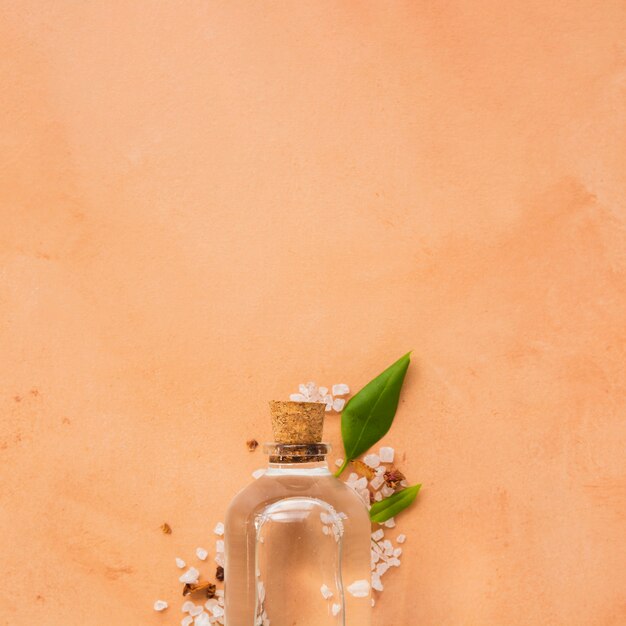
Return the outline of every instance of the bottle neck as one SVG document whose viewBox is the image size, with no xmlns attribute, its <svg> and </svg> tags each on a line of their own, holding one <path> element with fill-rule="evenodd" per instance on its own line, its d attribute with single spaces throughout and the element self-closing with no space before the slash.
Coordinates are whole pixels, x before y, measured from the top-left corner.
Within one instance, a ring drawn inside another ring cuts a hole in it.
<svg viewBox="0 0 626 626">
<path fill-rule="evenodd" d="M 264 452 L 269 455 L 269 468 L 278 469 L 287 467 L 294 468 L 299 468 L 308 470 L 315 469 L 329 469 L 325 458 L 330 450 L 330 444 L 314 442 L 314 443 L 291 444 L 277 443 L 266 443 L 264 446 Z"/>
<path fill-rule="evenodd" d="M 274 462 L 270 459 L 268 464 L 268 468 L 265 473 L 266 476 L 293 475 L 322 476 L 332 475 L 325 458 L 319 461 L 301 462 L 297 463 L 289 462 Z"/>
</svg>

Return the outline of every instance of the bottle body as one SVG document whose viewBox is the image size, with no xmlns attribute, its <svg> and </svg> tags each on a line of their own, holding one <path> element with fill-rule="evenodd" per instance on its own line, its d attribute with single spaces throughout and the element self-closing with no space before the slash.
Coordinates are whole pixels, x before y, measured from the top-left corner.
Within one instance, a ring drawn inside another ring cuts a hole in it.
<svg viewBox="0 0 626 626">
<path fill-rule="evenodd" d="M 271 464 L 265 474 L 238 494 L 231 503 L 226 518 L 225 555 L 225 577 L 226 626 L 369 626 L 371 613 L 370 588 L 370 522 L 366 507 L 354 491 L 332 475 L 326 464 L 326 462 Z"/>
</svg>

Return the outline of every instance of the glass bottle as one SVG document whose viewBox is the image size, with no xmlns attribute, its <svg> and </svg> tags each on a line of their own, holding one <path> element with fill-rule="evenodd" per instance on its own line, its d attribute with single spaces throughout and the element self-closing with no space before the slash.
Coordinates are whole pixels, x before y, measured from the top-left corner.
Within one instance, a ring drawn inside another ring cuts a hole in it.
<svg viewBox="0 0 626 626">
<path fill-rule="evenodd" d="M 325 405 L 317 403 L 271 402 L 275 442 L 263 446 L 270 459 L 268 467 L 263 475 L 236 495 L 227 511 L 225 527 L 225 625 L 231 626 L 369 626 L 371 614 L 370 583 L 370 521 L 366 507 L 358 495 L 330 472 L 326 460 L 330 445 L 321 441 Z"/>
</svg>

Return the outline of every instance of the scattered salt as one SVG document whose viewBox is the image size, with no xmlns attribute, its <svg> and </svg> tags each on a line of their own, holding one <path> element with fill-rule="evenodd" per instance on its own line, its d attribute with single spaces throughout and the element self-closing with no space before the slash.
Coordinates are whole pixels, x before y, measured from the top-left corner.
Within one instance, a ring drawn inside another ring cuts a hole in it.
<svg viewBox="0 0 626 626">
<path fill-rule="evenodd" d="M 374 454 L 368 454 L 363 458 L 363 462 L 367 465 L 372 468 L 377 468 L 380 464 L 380 459 L 378 455 Z"/>
<path fill-rule="evenodd" d="M 333 596 L 333 593 L 330 589 L 326 584 L 322 584 L 321 588 L 320 589 L 322 595 L 324 599 L 328 599 Z"/>
<path fill-rule="evenodd" d="M 406 540 L 406 535 L 404 534 L 399 534 L 397 537 L 396 541 L 401 544 L 405 542 Z"/>
<path fill-rule="evenodd" d="M 341 467 L 343 465 L 344 461 L 344 459 L 339 458 L 335 461 L 335 465 L 338 467 Z"/>
<path fill-rule="evenodd" d="M 365 489 L 367 486 L 367 478 L 364 476 L 355 481 L 352 486 L 356 489 L 359 490 Z"/>
<path fill-rule="evenodd" d="M 203 607 L 200 605 L 194 605 L 194 607 L 188 611 L 189 615 L 193 616 L 197 616 L 203 613 Z"/>
<path fill-rule="evenodd" d="M 371 584 L 372 588 L 373 589 L 377 591 L 383 591 L 383 586 L 379 575 L 375 572 L 373 573 L 372 574 L 372 580 Z"/>
<path fill-rule="evenodd" d="M 182 559 L 178 557 L 176 557 L 175 561 L 176 565 L 179 569 L 183 569 L 186 565 L 185 561 Z"/>
<path fill-rule="evenodd" d="M 389 565 L 385 562 L 382 562 L 377 564 L 376 569 L 376 573 L 380 576 L 382 576 L 389 569 Z"/>
<path fill-rule="evenodd" d="M 319 394 L 322 396 L 326 395 L 328 392 L 328 388 L 321 386 L 318 389 Z"/>
<path fill-rule="evenodd" d="M 208 551 L 203 548 L 200 547 L 196 548 L 196 554 L 197 558 L 204 561 L 208 556 Z"/>
<path fill-rule="evenodd" d="M 194 626 L 210 626 L 211 622 L 210 618 L 208 614 L 204 612 L 202 612 L 195 618 L 194 622 Z"/>
<path fill-rule="evenodd" d="M 190 567 L 184 574 L 179 577 L 179 582 L 187 584 L 195 584 L 198 580 L 199 576 L 199 572 L 195 567 Z"/>
<path fill-rule="evenodd" d="M 225 530 L 223 522 L 219 522 L 215 527 L 213 533 L 219 536 L 223 536 L 224 534 L 224 530 Z"/>
<path fill-rule="evenodd" d="M 383 498 L 382 493 L 379 491 L 377 491 L 374 496 L 375 501 L 380 502 Z"/>
<path fill-rule="evenodd" d="M 370 481 L 370 485 L 374 490 L 378 490 L 384 483 L 384 476 L 382 475 L 377 475 Z"/>
<path fill-rule="evenodd" d="M 333 616 L 334 616 L 338 615 L 341 610 L 341 605 L 337 603 L 333 603 L 331 608 L 331 612 Z"/>
<path fill-rule="evenodd" d="M 393 555 L 394 557 L 398 557 L 402 555 L 402 548 L 395 548 L 393 551 Z"/>
<path fill-rule="evenodd" d="M 365 597 L 369 594 L 370 584 L 367 580 L 363 579 L 355 581 L 347 587 L 347 591 L 356 598 Z"/>
<path fill-rule="evenodd" d="M 189 616 L 187 616 L 183 618 L 181 622 L 181 626 L 190 626 L 193 622 L 194 621 L 193 617 Z"/>
<path fill-rule="evenodd" d="M 384 531 L 381 529 L 377 529 L 377 530 L 371 533 L 371 536 L 374 541 L 379 541 L 384 538 Z"/>
<path fill-rule="evenodd" d="M 394 448 L 390 447 L 381 447 L 379 451 L 380 458 L 381 462 L 386 463 L 392 463 L 395 456 L 395 452 Z"/>
<path fill-rule="evenodd" d="M 216 541 L 216 552 L 224 553 L 224 540 L 219 539 L 217 540 Z"/>
<path fill-rule="evenodd" d="M 302 394 L 297 393 L 299 394 L 290 394 L 289 398 L 291 401 L 298 402 L 304 402 L 306 401 L 306 397 Z"/>
<path fill-rule="evenodd" d="M 349 394 L 350 392 L 349 386 L 346 384 L 336 384 L 332 386 L 332 392 L 333 396 L 341 396 Z"/>
<path fill-rule="evenodd" d="M 383 485 L 381 491 L 383 497 L 388 497 L 395 493 L 394 489 L 386 485 Z"/>
<path fill-rule="evenodd" d="M 193 602 L 189 601 L 186 601 L 182 606 L 181 610 L 183 611 L 181 612 L 188 612 L 196 606 Z"/>
<path fill-rule="evenodd" d="M 162 611 L 168 608 L 168 603 L 165 601 L 161 600 L 157 600 L 154 604 L 154 610 L 157 611 Z"/>
<path fill-rule="evenodd" d="M 392 517 L 383 523 L 384 526 L 388 528 L 392 528 L 395 527 L 395 519 Z"/>
<path fill-rule="evenodd" d="M 343 409 L 345 405 L 345 399 L 341 398 L 335 398 L 333 401 L 332 406 L 333 410 L 337 412 L 341 412 Z"/>
</svg>

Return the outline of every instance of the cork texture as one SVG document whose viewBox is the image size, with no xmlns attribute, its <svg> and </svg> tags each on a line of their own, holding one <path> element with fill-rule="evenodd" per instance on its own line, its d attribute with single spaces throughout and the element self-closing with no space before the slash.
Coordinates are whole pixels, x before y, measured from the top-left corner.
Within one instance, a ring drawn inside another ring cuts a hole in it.
<svg viewBox="0 0 626 626">
<path fill-rule="evenodd" d="M 270 407 L 274 437 L 275 442 L 286 444 L 313 443 L 321 442 L 323 431 L 325 408 L 324 403 L 282 401 L 270 401 Z"/>
</svg>

